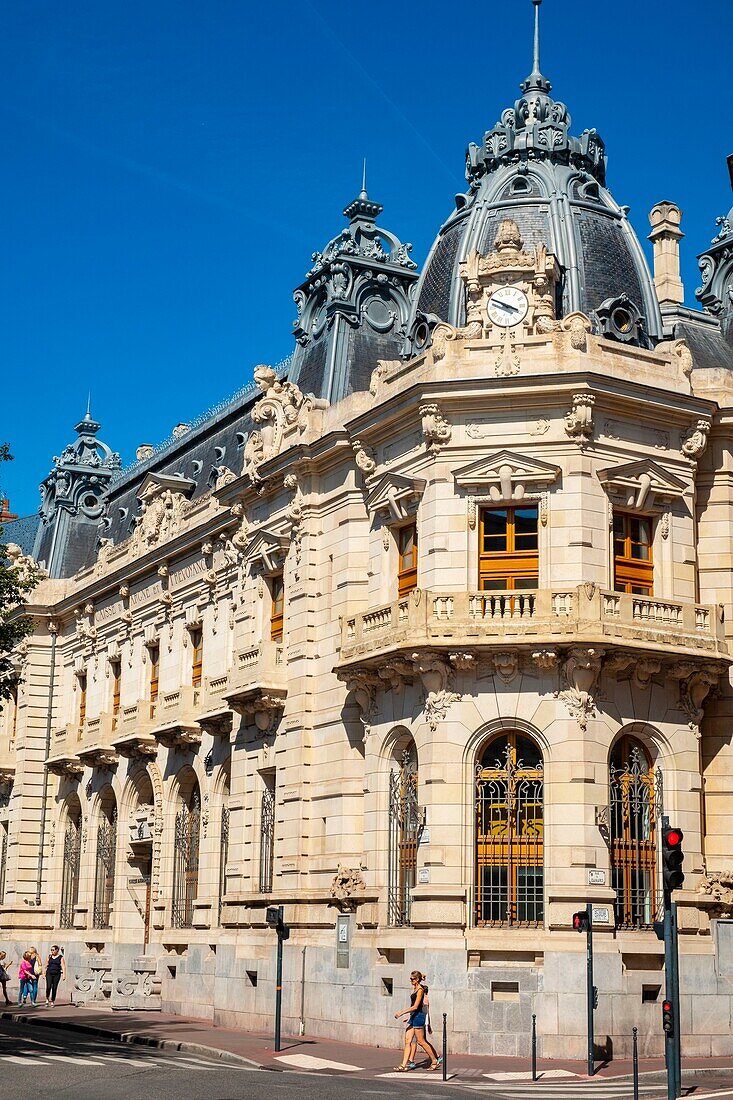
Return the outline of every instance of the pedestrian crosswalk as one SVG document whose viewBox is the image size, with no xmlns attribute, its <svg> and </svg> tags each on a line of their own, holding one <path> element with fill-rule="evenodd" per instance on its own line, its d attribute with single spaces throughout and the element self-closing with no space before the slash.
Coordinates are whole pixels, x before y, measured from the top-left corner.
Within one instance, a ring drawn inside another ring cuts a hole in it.
<svg viewBox="0 0 733 1100">
<path fill-rule="evenodd" d="M 44 1044 L 37 1041 L 32 1049 L 27 1049 L 23 1046 L 11 1051 L 8 1041 L 0 1044 L 0 1077 L 3 1064 L 11 1065 L 18 1071 L 27 1070 L 32 1072 L 39 1067 L 61 1065 L 89 1068 L 124 1068 L 208 1073 L 223 1070 L 248 1070 L 252 1067 L 211 1057 L 190 1055 L 174 1051 L 169 1054 L 158 1050 L 147 1052 L 143 1049 L 122 1047 L 117 1045 L 75 1043 L 74 1053 L 60 1053 L 58 1044 Z"/>
<path fill-rule="evenodd" d="M 596 1100 L 631 1100 L 633 1093 L 632 1082 L 628 1079 L 612 1079 L 602 1080 L 597 1078 L 593 1081 L 568 1083 L 550 1081 L 534 1083 L 530 1080 L 523 1082 L 481 1083 L 475 1082 L 467 1083 L 467 1087 L 474 1089 L 495 1100 L 537 1100 L 538 1095 L 545 1100 L 588 1100 L 592 1097 Z M 640 1083 L 639 1090 L 640 1100 L 663 1100 L 667 1095 L 666 1087 L 659 1083 Z"/>
</svg>

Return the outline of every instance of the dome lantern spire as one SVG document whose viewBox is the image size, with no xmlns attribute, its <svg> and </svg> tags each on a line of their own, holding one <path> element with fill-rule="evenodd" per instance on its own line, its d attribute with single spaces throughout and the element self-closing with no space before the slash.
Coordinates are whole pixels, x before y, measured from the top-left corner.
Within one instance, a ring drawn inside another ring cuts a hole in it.
<svg viewBox="0 0 733 1100">
<path fill-rule="evenodd" d="M 538 91 L 548 95 L 551 89 L 551 83 L 542 75 L 540 63 L 540 7 L 543 0 L 532 0 L 534 7 L 534 40 L 533 69 L 531 75 L 521 84 L 521 89 L 525 94 L 530 91 Z"/>
</svg>

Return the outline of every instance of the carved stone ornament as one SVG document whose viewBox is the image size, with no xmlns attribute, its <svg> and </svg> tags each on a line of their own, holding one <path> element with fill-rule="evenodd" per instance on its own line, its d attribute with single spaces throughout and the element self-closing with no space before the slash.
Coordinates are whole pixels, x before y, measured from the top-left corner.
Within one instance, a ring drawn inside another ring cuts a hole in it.
<svg viewBox="0 0 733 1100">
<path fill-rule="evenodd" d="M 275 369 L 261 364 L 254 369 L 254 380 L 264 395 L 254 406 L 251 412 L 252 421 L 260 427 L 251 433 L 245 446 L 243 472 L 253 484 L 260 483 L 259 466 L 281 452 L 286 434 L 293 432 L 302 433 L 306 427 L 309 412 L 315 408 L 324 408 L 327 403 L 316 399 L 312 395 L 304 396 L 296 384 L 279 379 Z"/>
<path fill-rule="evenodd" d="M 48 574 L 46 570 L 38 565 L 31 555 L 24 554 L 20 546 L 14 543 L 8 543 L 5 547 L 6 558 L 8 568 L 16 570 L 17 579 L 21 584 L 30 583 L 47 578 Z"/>
<path fill-rule="evenodd" d="M 438 405 L 434 403 L 426 403 L 419 406 L 419 414 L 422 420 L 422 430 L 426 445 L 428 450 L 434 453 L 450 442 L 452 431 L 451 425 L 442 414 Z"/>
<path fill-rule="evenodd" d="M 587 442 L 591 437 L 594 431 L 593 412 L 596 397 L 587 393 L 573 395 L 573 402 L 571 411 L 567 414 L 564 420 L 565 432 L 573 439 L 581 443 Z"/>
<path fill-rule="evenodd" d="M 461 672 L 474 671 L 477 666 L 477 659 L 474 653 L 468 652 L 457 652 L 449 654 L 449 660 L 450 664 L 456 671 Z"/>
<path fill-rule="evenodd" d="M 353 440 L 352 447 L 354 452 L 356 465 L 366 477 L 375 471 L 377 464 L 372 452 L 359 440 Z"/>
<path fill-rule="evenodd" d="M 142 498 L 140 515 L 132 537 L 132 542 L 135 548 L 144 551 L 169 540 L 177 534 L 181 527 L 183 516 L 183 510 L 186 498 L 182 492 L 178 492 L 166 487 L 155 493 L 151 485 L 151 490 Z"/>
<path fill-rule="evenodd" d="M 454 471 L 454 479 L 457 486 L 469 491 L 469 526 L 475 527 L 477 495 L 487 496 L 491 503 L 525 500 L 532 494 L 543 491 L 557 480 L 561 471 L 558 466 L 508 450 L 502 450 L 488 455 Z"/>
<path fill-rule="evenodd" d="M 733 871 L 709 871 L 702 879 L 696 891 L 698 895 L 712 900 L 715 904 L 710 909 L 710 917 L 715 918 L 730 918 L 733 914 Z"/>
<path fill-rule="evenodd" d="M 222 465 L 217 468 L 217 475 L 214 487 L 215 492 L 224 488 L 233 482 L 237 479 L 237 474 L 225 465 Z"/>
<path fill-rule="evenodd" d="M 492 654 L 491 659 L 491 664 L 493 669 L 493 673 L 499 677 L 504 684 L 508 685 L 517 677 L 519 670 L 519 657 L 517 651 L 506 651 Z"/>
<path fill-rule="evenodd" d="M 612 506 L 616 504 L 631 509 L 640 510 L 650 507 L 659 508 L 668 507 L 670 501 L 684 496 L 688 486 L 683 480 L 670 473 L 655 461 L 646 458 L 619 466 L 598 471 L 597 475 L 605 490 L 609 495 L 609 525 L 612 525 L 613 517 Z"/>
<path fill-rule="evenodd" d="M 365 888 L 365 883 L 359 868 L 349 868 L 339 864 L 331 886 L 331 895 L 337 905 L 343 910 L 349 910 L 355 908 L 357 901 L 355 894 Z"/>
<path fill-rule="evenodd" d="M 696 729 L 699 736 L 699 728 L 704 717 L 704 705 L 712 688 L 717 686 L 719 675 L 717 670 L 704 668 L 696 670 L 688 677 L 680 682 L 680 709 L 688 716 L 690 728 Z"/>
<path fill-rule="evenodd" d="M 424 710 L 426 719 L 432 732 L 436 732 L 439 723 L 444 720 L 451 704 L 460 700 L 461 695 L 449 690 L 452 668 L 442 659 L 431 652 L 416 652 L 411 655 L 411 659 L 422 682 L 424 693 Z"/>
<path fill-rule="evenodd" d="M 541 670 L 547 671 L 555 669 L 559 662 L 559 655 L 557 651 L 553 649 L 535 650 L 531 656 L 532 662 Z"/>
<path fill-rule="evenodd" d="M 380 679 L 377 673 L 365 670 L 361 670 L 350 675 L 346 680 L 346 687 L 360 711 L 360 720 L 364 728 L 365 736 L 368 736 L 371 730 L 371 724 L 376 711 L 376 690 L 380 683 Z"/>
<path fill-rule="evenodd" d="M 706 449 L 711 425 L 709 421 L 700 419 L 686 434 L 683 440 L 681 449 L 683 454 L 694 463 L 700 458 Z"/>
<path fill-rule="evenodd" d="M 687 344 L 684 340 L 676 340 L 672 346 L 672 362 L 676 361 L 685 377 L 689 380 L 691 376 L 694 364 L 692 354 Z"/>
<path fill-rule="evenodd" d="M 566 316 L 562 322 L 562 331 L 568 334 L 567 338 L 571 348 L 574 350 L 583 351 L 587 350 L 587 339 L 588 335 L 592 330 L 592 322 L 586 315 L 580 312 L 575 312 Z"/>
<path fill-rule="evenodd" d="M 601 660 L 605 651 L 592 648 L 572 647 L 563 665 L 563 676 L 567 687 L 557 692 L 556 696 L 563 702 L 571 715 L 584 732 L 587 728 L 588 720 L 595 715 L 595 702 L 593 694 L 601 668 Z"/>
</svg>

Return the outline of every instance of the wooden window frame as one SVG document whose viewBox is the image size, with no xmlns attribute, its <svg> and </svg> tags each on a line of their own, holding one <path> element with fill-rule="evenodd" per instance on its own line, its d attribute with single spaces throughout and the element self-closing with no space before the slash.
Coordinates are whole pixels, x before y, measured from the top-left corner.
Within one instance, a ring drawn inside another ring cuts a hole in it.
<svg viewBox="0 0 733 1100">
<path fill-rule="evenodd" d="M 397 551 L 397 572 L 398 598 L 401 599 L 417 588 L 418 552 L 418 522 L 414 519 L 396 528 L 394 533 Z M 409 563 L 406 563 L 407 556 L 403 549 L 403 540 L 410 530 L 413 535 L 411 552 L 409 558 Z"/>
<path fill-rule="evenodd" d="M 122 665 L 121 660 L 115 660 L 110 662 L 111 670 L 113 679 L 112 690 L 112 707 L 113 729 L 116 725 L 116 721 L 120 711 L 121 693 L 121 671 Z"/>
<path fill-rule="evenodd" d="M 159 676 L 160 654 L 160 646 L 158 644 L 149 646 L 150 673 L 149 680 L 149 694 L 151 717 L 153 716 L 155 706 L 157 702 L 159 694 Z"/>
<path fill-rule="evenodd" d="M 190 630 L 192 648 L 191 681 L 193 688 L 200 687 L 202 682 L 203 650 L 203 630 L 202 625 L 194 628 Z"/>
<path fill-rule="evenodd" d="M 492 507 L 482 506 L 480 510 L 479 533 L 479 560 L 478 567 L 480 591 L 532 591 L 532 588 L 517 588 L 517 581 L 536 577 L 534 589 L 539 588 L 539 506 L 533 502 Z M 489 553 L 484 550 L 485 517 L 489 513 L 506 512 L 507 517 L 506 536 L 506 550 Z M 515 515 L 518 510 L 533 510 L 536 515 L 536 526 L 537 548 L 530 551 L 516 550 L 516 530 Z M 484 582 L 492 580 L 503 579 L 507 582 L 504 588 L 484 588 Z"/>
<path fill-rule="evenodd" d="M 654 590 L 654 555 L 653 548 L 654 526 L 653 517 L 619 509 L 614 509 L 613 514 L 612 544 L 613 564 L 613 586 L 615 591 L 635 594 L 644 597 L 653 598 Z M 632 521 L 648 524 L 649 537 L 647 544 L 649 556 L 647 561 L 631 557 L 631 549 L 633 542 L 630 529 Z M 616 551 L 617 542 L 616 525 L 617 518 L 624 521 L 624 555 L 619 555 Z"/>
<path fill-rule="evenodd" d="M 277 643 L 282 642 L 284 630 L 284 597 L 285 593 L 284 582 L 284 573 L 282 572 L 272 574 L 269 581 L 269 588 L 271 600 L 270 627 L 270 640 Z"/>
<path fill-rule="evenodd" d="M 78 675 L 79 702 L 78 711 L 78 723 L 80 728 L 83 728 L 86 722 L 87 696 L 87 673 L 85 672 Z"/>
</svg>

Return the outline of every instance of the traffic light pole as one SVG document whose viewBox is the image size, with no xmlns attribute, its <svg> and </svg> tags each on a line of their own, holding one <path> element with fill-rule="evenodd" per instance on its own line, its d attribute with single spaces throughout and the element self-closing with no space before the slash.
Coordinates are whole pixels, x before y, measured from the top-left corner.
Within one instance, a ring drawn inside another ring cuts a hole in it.
<svg viewBox="0 0 733 1100">
<path fill-rule="evenodd" d="M 282 932 L 284 921 L 284 909 L 282 905 L 279 908 L 279 922 L 277 928 L 277 948 L 276 981 L 275 1024 L 275 1037 L 274 1048 L 277 1053 L 281 1050 L 281 1017 L 282 995 L 282 974 L 283 952 L 283 937 Z"/>
<path fill-rule="evenodd" d="M 592 904 L 587 902 L 587 956 L 586 979 L 587 1015 L 587 1038 L 588 1042 L 587 1055 L 588 1077 L 594 1076 L 594 1002 L 595 998 L 594 993 L 593 958 Z"/>
<path fill-rule="evenodd" d="M 664 939 L 665 961 L 665 999 L 672 1004 L 674 1012 L 674 1001 L 673 992 L 674 982 L 673 973 L 674 969 L 673 956 L 673 933 L 672 926 L 673 920 L 671 908 L 668 904 L 668 900 L 665 896 L 664 907 Z M 676 1060 L 674 1035 L 665 1032 L 665 1061 L 667 1076 L 667 1100 L 677 1100 L 678 1096 L 676 1084 Z"/>
<path fill-rule="evenodd" d="M 677 903 L 673 901 L 671 905 L 673 977 L 672 986 L 672 999 L 675 1021 L 675 1028 L 673 1039 L 675 1062 L 675 1081 L 677 1093 L 677 1098 L 681 1096 L 682 1087 L 681 1078 L 681 1027 L 680 1004 L 679 969 L 678 931 L 677 916 Z"/>
</svg>

